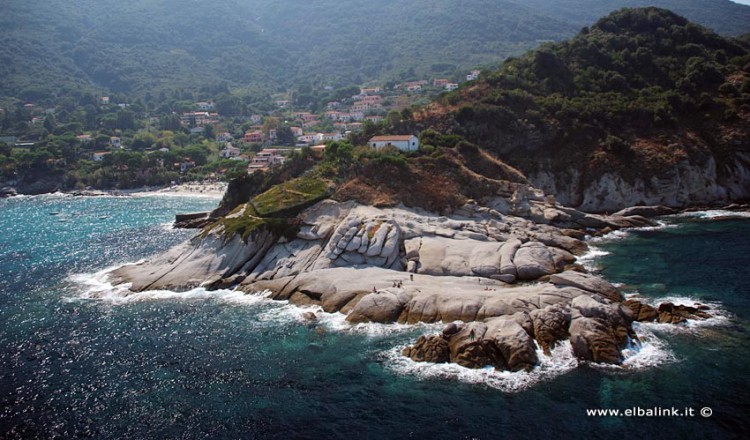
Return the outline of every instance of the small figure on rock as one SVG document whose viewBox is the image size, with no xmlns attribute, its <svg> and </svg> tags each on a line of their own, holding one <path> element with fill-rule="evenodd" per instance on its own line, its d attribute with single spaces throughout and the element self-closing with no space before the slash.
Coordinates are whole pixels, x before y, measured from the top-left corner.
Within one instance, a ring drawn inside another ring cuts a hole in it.
<svg viewBox="0 0 750 440">
<path fill-rule="evenodd" d="M 476 330 L 472 329 L 469 334 L 470 341 L 474 342 L 473 341 L 475 340 L 475 331 Z"/>
<path fill-rule="evenodd" d="M 410 274 L 410 281 L 413 281 L 414 279 L 414 278 L 413 274 Z"/>
</svg>

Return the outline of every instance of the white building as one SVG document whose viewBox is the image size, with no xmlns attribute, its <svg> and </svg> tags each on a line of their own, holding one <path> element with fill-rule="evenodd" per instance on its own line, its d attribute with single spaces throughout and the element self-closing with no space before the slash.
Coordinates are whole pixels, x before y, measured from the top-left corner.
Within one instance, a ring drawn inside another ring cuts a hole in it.
<svg viewBox="0 0 750 440">
<path fill-rule="evenodd" d="M 419 142 L 417 137 L 413 135 L 389 135 L 387 136 L 377 136 L 373 137 L 368 141 L 368 145 L 377 149 L 380 149 L 387 146 L 392 146 L 404 151 L 416 151 L 419 147 Z"/>
<path fill-rule="evenodd" d="M 279 149 L 264 149 L 257 153 L 248 166 L 248 174 L 259 170 L 269 169 L 272 166 L 284 163 L 285 157 L 281 155 Z"/>
<path fill-rule="evenodd" d="M 220 157 L 225 158 L 231 158 L 238 157 L 241 153 L 240 149 L 235 147 L 230 143 L 227 143 L 225 147 L 219 153 Z"/>
</svg>

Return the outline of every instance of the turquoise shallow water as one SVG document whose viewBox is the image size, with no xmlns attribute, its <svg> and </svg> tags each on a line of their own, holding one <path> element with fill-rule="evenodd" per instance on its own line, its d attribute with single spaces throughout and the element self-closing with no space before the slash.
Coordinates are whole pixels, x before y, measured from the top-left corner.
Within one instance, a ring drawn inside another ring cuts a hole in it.
<svg viewBox="0 0 750 440">
<path fill-rule="evenodd" d="M 676 226 L 652 231 L 632 231 L 594 244 L 604 255 L 592 262 L 610 279 L 650 300 L 667 297 L 715 304 L 723 316 L 711 322 L 677 329 L 654 325 L 639 328 L 646 344 L 626 369 L 578 365 L 562 351 L 541 370 L 532 374 L 506 374 L 413 364 L 396 356 L 399 347 L 440 326 L 409 328 L 394 326 L 348 326 L 339 315 L 328 315 L 315 327 L 302 322 L 299 308 L 267 300 L 261 295 L 247 296 L 224 291 L 161 292 L 124 297 L 94 273 L 121 262 L 136 261 L 191 236 L 189 231 L 173 231 L 166 226 L 175 213 L 212 208 L 213 201 L 169 198 L 83 198 L 44 196 L 0 201 L 0 433 L 3 438 L 213 438 L 602 438 L 616 436 L 655 438 L 748 438 L 748 360 L 750 300 L 746 267 L 750 264 L 750 220 L 695 221 L 687 218 L 666 220 Z M 712 418 L 587 418 L 586 408 L 627 408 L 635 407 L 712 407 Z"/>
</svg>

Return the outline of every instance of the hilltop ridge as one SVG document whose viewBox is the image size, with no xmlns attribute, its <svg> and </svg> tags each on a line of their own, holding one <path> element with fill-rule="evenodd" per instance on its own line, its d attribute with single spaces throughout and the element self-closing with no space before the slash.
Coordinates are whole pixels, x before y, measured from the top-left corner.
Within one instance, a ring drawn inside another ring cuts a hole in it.
<svg viewBox="0 0 750 440">
<path fill-rule="evenodd" d="M 633 204 L 666 204 L 677 206 L 747 198 L 750 193 L 746 176 L 750 165 L 750 54 L 746 42 L 724 38 L 671 12 L 657 8 L 623 9 L 603 18 L 571 40 L 546 46 L 504 63 L 499 70 L 483 77 L 480 81 L 444 96 L 414 115 L 416 127 L 462 136 L 524 172 L 531 181 L 568 204 L 590 210 L 615 210 Z"/>
</svg>

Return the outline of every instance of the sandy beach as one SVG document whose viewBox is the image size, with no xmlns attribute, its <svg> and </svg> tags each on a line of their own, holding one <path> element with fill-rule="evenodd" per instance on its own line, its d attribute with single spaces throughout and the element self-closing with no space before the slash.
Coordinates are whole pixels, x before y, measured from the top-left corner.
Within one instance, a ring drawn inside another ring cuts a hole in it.
<svg viewBox="0 0 750 440">
<path fill-rule="evenodd" d="M 222 199 L 227 186 L 226 182 L 205 183 L 197 182 L 190 182 L 154 190 L 139 190 L 131 192 L 123 191 L 123 193 L 133 196 L 139 197 L 160 196 L 191 197 L 200 197 Z"/>
</svg>

